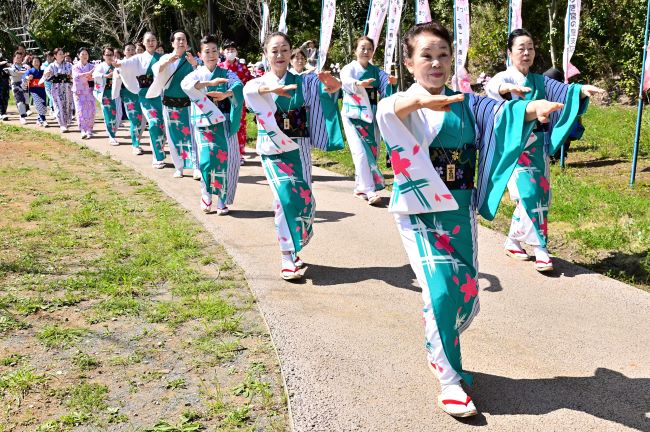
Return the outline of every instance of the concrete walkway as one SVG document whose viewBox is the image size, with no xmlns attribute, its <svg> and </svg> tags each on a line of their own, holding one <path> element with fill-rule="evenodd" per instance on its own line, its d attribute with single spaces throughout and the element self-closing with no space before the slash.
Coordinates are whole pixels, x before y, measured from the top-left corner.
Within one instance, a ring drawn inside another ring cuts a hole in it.
<svg viewBox="0 0 650 432">
<path fill-rule="evenodd" d="M 118 133 L 123 146 L 110 147 L 103 132 L 90 141 L 81 141 L 75 131 L 65 137 L 112 157 L 156 182 L 163 191 L 192 213 L 217 240 L 221 242 L 244 270 L 275 341 L 286 381 L 294 431 L 461 431 L 478 429 L 500 431 L 602 431 L 635 430 L 650 431 L 650 294 L 557 259 L 555 273 L 549 277 L 538 274 L 531 264 L 508 259 L 502 252 L 503 235 L 481 228 L 479 232 L 482 311 L 462 339 L 464 367 L 476 375 L 471 393 L 482 415 L 466 421 L 456 421 L 435 407 L 438 384 L 427 368 L 420 311 L 422 300 L 392 219 L 385 208 L 372 208 L 352 196 L 353 183 L 350 179 L 319 168 L 314 169 L 314 193 L 318 208 L 313 241 L 300 255 L 309 266 L 302 284 L 284 283 L 279 276 L 280 255 L 274 231 L 271 207 L 272 196 L 257 158 L 243 166 L 236 201 L 230 216 L 204 215 L 199 208 L 199 184 L 190 178 L 172 179 L 173 169 L 153 170 L 147 145 L 145 156 L 132 156 L 125 129 Z"/>
</svg>

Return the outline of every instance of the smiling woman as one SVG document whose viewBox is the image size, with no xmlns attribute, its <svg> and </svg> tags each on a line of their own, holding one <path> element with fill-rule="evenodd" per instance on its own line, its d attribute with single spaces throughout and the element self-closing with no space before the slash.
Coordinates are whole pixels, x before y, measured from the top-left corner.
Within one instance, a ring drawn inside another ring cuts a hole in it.
<svg viewBox="0 0 650 432">
<path fill-rule="evenodd" d="M 478 414 L 475 405 L 460 386 L 461 379 L 471 384 L 472 377 L 461 368 L 460 334 L 468 327 L 479 310 L 476 251 L 476 212 L 490 220 L 494 217 L 507 182 L 536 119 L 543 119 L 563 106 L 545 101 L 526 102 L 518 101 L 505 103 L 472 94 L 455 93 L 446 86 L 451 70 L 451 46 L 449 32 L 438 22 L 413 26 L 403 38 L 404 64 L 417 81 L 411 88 L 382 100 L 379 104 L 377 113 L 379 128 L 386 141 L 395 177 L 389 211 L 393 213 L 411 265 L 422 288 L 423 314 L 429 366 L 440 381 L 442 390 L 438 398 L 438 406 L 450 415 L 464 417 Z"/>
</svg>

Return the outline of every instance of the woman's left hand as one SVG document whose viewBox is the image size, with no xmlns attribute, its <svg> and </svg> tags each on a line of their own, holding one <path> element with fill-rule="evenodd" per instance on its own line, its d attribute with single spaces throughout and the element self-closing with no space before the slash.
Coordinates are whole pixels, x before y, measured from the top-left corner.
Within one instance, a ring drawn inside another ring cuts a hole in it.
<svg viewBox="0 0 650 432">
<path fill-rule="evenodd" d="M 194 57 L 190 52 L 186 52 L 185 55 L 186 60 L 193 66 L 191 67 L 195 67 L 199 64 L 198 63 Z"/>
<path fill-rule="evenodd" d="M 328 93 L 333 93 L 337 91 L 341 88 L 341 82 L 330 74 L 332 73 L 328 71 L 322 71 L 318 73 L 318 78 L 325 86 L 325 91 Z"/>
<path fill-rule="evenodd" d="M 229 97 L 229 92 L 210 91 L 206 93 L 206 95 L 218 101 L 221 101 Z"/>
<path fill-rule="evenodd" d="M 540 123 L 548 123 L 550 114 L 557 111 L 563 109 L 564 104 L 560 103 L 552 102 L 545 100 L 538 100 L 530 103 L 535 103 L 535 115 L 537 119 Z"/>
<path fill-rule="evenodd" d="M 590 97 L 595 94 L 602 94 L 606 92 L 607 91 L 603 89 L 592 85 L 583 85 L 581 89 L 581 95 L 583 98 L 586 97 Z"/>
<path fill-rule="evenodd" d="M 398 77 L 393 75 L 390 75 L 388 78 L 389 83 L 392 85 L 396 85 L 398 81 Z"/>
</svg>

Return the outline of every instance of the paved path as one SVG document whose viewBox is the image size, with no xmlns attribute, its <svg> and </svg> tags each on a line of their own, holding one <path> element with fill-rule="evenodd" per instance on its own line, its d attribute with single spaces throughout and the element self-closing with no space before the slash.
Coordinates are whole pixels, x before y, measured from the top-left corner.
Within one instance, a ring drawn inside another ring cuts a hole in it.
<svg viewBox="0 0 650 432">
<path fill-rule="evenodd" d="M 296 285 L 279 280 L 279 256 L 270 208 L 272 196 L 257 158 L 242 168 L 238 194 L 230 216 L 204 215 L 199 208 L 199 185 L 190 178 L 172 179 L 172 169 L 152 170 L 149 155 L 133 156 L 129 145 L 109 147 L 104 133 L 89 141 L 80 141 L 76 132 L 65 136 L 114 158 L 156 182 L 162 190 L 191 212 L 242 266 L 275 341 L 286 380 L 295 431 L 461 431 L 478 429 L 500 431 L 577 431 L 650 430 L 650 294 L 559 260 L 554 276 L 541 276 L 530 264 L 507 259 L 501 251 L 502 235 L 483 228 L 479 230 L 482 311 L 462 339 L 465 369 L 475 373 L 475 384 L 471 393 L 482 415 L 461 423 L 434 408 L 438 385 L 426 367 L 420 311 L 421 299 L 391 217 L 384 208 L 371 208 L 352 196 L 353 183 L 349 179 L 322 169 L 314 169 L 314 192 L 318 205 L 314 240 L 300 256 L 310 265 L 303 283 Z M 126 131 L 120 130 L 120 142 L 127 143 Z"/>
</svg>

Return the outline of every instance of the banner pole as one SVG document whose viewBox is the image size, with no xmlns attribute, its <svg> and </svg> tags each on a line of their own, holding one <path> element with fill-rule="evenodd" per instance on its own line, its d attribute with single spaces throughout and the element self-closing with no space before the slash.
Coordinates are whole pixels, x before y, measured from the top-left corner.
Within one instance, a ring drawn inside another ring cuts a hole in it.
<svg viewBox="0 0 650 432">
<path fill-rule="evenodd" d="M 366 21 L 365 22 L 364 35 L 367 35 L 368 31 L 369 20 L 372 7 L 373 0 L 369 0 L 369 4 Z"/>
<path fill-rule="evenodd" d="M 650 20 L 650 0 L 648 0 L 647 8 L 645 32 L 644 35 L 643 56 L 639 89 L 636 128 L 631 170 L 630 179 L 630 187 L 634 187 L 635 179 L 639 146 L 640 133 L 643 108 L 643 90 L 645 75 L 645 65 L 647 56 L 648 42 L 648 36 Z"/>
</svg>

